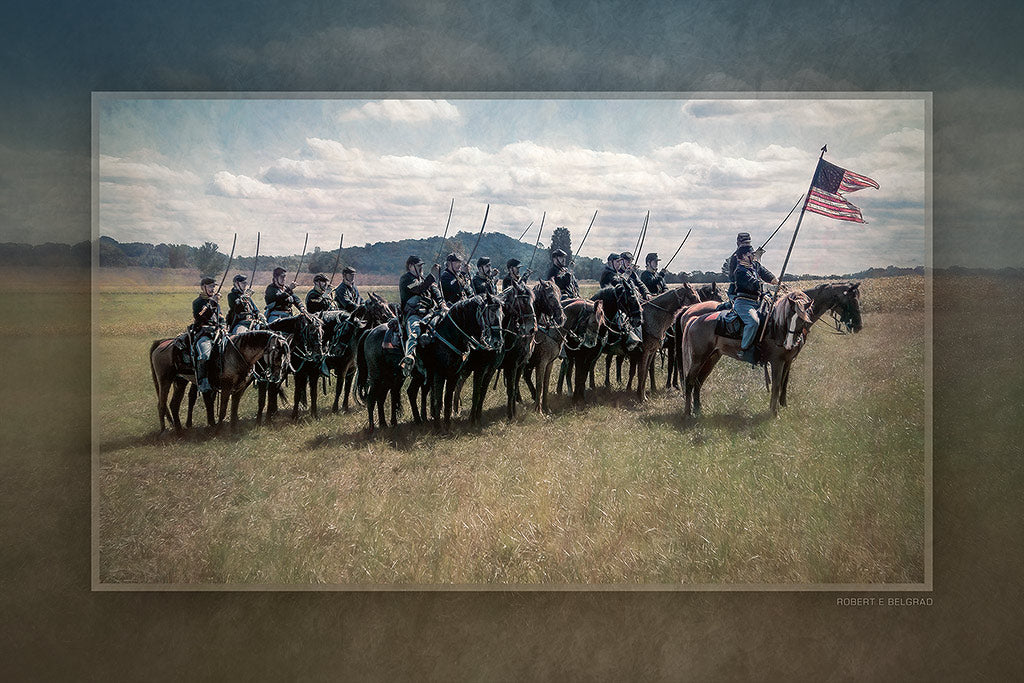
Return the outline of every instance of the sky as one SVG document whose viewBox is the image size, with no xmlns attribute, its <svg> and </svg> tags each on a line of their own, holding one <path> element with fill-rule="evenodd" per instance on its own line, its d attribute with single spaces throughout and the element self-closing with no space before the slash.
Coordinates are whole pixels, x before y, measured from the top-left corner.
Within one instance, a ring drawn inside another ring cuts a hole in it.
<svg viewBox="0 0 1024 683">
<path fill-rule="evenodd" d="M 0 37 L 0 242 L 78 242 L 92 235 L 92 93 L 211 93 L 220 98 L 300 92 L 328 97 L 427 94 L 457 107 L 460 117 L 372 129 L 373 117 L 318 126 L 305 114 L 298 132 L 283 124 L 260 141 L 271 158 L 249 156 L 240 135 L 219 171 L 254 179 L 278 159 L 313 159 L 306 137 L 338 142 L 347 132 L 365 130 L 342 146 L 374 154 L 370 138 L 379 135 L 407 148 L 417 139 L 425 146 L 408 154 L 436 162 L 464 143 L 496 156 L 504 145 L 498 123 L 489 128 L 456 101 L 456 93 L 691 93 L 811 96 L 933 93 L 932 191 L 935 266 L 1024 266 L 1019 205 L 1020 178 L 1024 176 L 1024 48 L 1024 3 L 1002 0 L 968 3 L 940 0 L 929 3 L 700 0 L 634 3 L 623 0 L 495 2 L 430 0 L 251 2 L 242 13 L 232 4 L 195 0 L 86 3 L 52 0 L 7 7 Z M 886 168 L 858 167 L 862 145 L 843 142 L 848 131 L 807 128 L 810 140 L 780 128 L 777 139 L 754 141 L 742 125 L 731 144 L 712 137 L 712 130 L 726 131 L 726 117 L 708 117 L 676 130 L 675 143 L 644 126 L 588 130 L 586 116 L 541 146 L 630 154 L 655 162 L 653 151 L 688 139 L 709 149 L 718 157 L 757 162 L 756 152 L 773 144 L 811 156 L 827 142 L 831 161 L 861 173 L 886 175 Z M 862 191 L 851 198 L 864 209 L 870 231 L 894 217 L 879 212 L 901 189 L 883 176 L 880 191 Z M 534 197 L 521 200 L 532 215 L 545 210 L 591 214 L 560 196 L 552 207 Z M 455 194 L 459 212 L 488 197 L 453 191 L 424 203 L 446 205 Z M 259 115 L 227 112 L 219 139 L 196 122 L 193 129 L 215 141 L 230 140 L 232 120 Z M 209 173 L 204 163 L 170 159 L 164 166 L 177 173 Z M 806 183 L 772 197 L 781 205 L 796 200 Z M 740 222 L 750 213 L 721 210 L 714 219 Z M 775 226 L 776 211 L 759 218 L 754 231 Z M 124 147 L 109 153 L 128 159 L 140 151 Z M 503 208 L 494 217 L 513 222 L 519 215 Z M 525 127 L 523 137 L 541 145 L 535 128 Z M 651 201 L 652 216 L 671 207 Z"/>
<path fill-rule="evenodd" d="M 242 255 L 254 248 L 258 230 L 263 254 L 298 254 L 307 231 L 311 248 L 334 249 L 343 233 L 348 246 L 441 234 L 453 199 L 452 230 L 477 231 L 489 204 L 487 229 L 517 237 L 533 222 L 525 241 L 535 240 L 543 218 L 545 246 L 554 227 L 568 227 L 577 246 L 595 210 L 599 213 L 581 254 L 598 257 L 633 248 L 647 210 L 651 215 L 644 248 L 668 260 L 689 229 L 692 233 L 673 270 L 716 270 L 734 248 L 736 232 L 747 231 L 760 243 L 780 224 L 807 188 L 823 143 L 828 145 L 827 160 L 875 179 L 880 185 L 850 195 L 869 222 L 857 225 L 806 213 L 788 272 L 844 273 L 875 266 L 918 266 L 926 263 L 926 98 L 798 98 L 552 97 L 542 94 L 534 97 L 349 99 L 305 97 L 197 99 L 100 96 L 96 101 L 99 208 L 98 233 L 123 241 L 199 244 L 214 240 L 226 251 L 237 231 Z M 776 237 L 763 262 L 779 270 L 800 212 L 796 211 Z"/>
</svg>

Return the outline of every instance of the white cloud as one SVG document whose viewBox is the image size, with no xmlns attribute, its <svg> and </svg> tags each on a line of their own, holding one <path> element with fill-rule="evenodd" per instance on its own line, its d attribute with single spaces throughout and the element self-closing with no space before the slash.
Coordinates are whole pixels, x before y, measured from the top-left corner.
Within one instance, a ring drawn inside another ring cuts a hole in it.
<svg viewBox="0 0 1024 683">
<path fill-rule="evenodd" d="M 457 107 L 444 100 L 381 100 L 368 102 L 362 106 L 344 111 L 338 117 L 339 122 L 356 121 L 370 119 L 417 124 L 435 120 L 446 121 L 458 121 L 462 118 Z"/>
</svg>

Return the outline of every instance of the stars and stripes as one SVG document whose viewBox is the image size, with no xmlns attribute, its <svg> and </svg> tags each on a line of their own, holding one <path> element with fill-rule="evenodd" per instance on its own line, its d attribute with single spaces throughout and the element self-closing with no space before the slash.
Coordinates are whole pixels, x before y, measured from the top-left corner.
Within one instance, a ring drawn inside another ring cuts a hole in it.
<svg viewBox="0 0 1024 683">
<path fill-rule="evenodd" d="M 820 158 L 814 177 L 805 210 L 839 220 L 861 223 L 865 222 L 859 209 L 843 197 L 841 193 L 848 193 L 868 187 L 879 188 L 877 182 L 865 176 L 851 172 L 828 162 Z"/>
</svg>

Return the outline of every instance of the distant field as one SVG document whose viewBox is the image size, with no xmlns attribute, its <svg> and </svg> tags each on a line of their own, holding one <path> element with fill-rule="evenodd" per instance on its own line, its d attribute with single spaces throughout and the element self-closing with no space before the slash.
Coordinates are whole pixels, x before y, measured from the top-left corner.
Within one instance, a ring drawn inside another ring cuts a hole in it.
<svg viewBox="0 0 1024 683">
<path fill-rule="evenodd" d="M 623 387 L 598 388 L 583 411 L 573 412 L 564 397 L 553 396 L 553 417 L 530 413 L 510 425 L 504 419 L 504 390 L 489 394 L 482 430 L 457 419 L 454 439 L 405 422 L 368 440 L 365 410 L 256 428 L 254 391 L 242 401 L 243 426 L 237 438 L 197 428 L 181 439 L 157 435 L 158 422 L 147 354 L 152 339 L 175 335 L 187 324 L 195 288 L 108 278 L 100 289 L 94 334 L 99 536 L 99 581 L 109 583 L 376 584 L 660 584 L 919 583 L 925 579 L 925 279 L 908 277 L 863 280 L 864 331 L 857 335 L 832 335 L 830 319 L 817 325 L 793 370 L 789 406 L 778 420 L 770 418 L 762 373 L 728 359 L 719 364 L 706 386 L 703 418 L 682 419 L 680 394 L 660 389 L 642 406 Z M 394 287 L 373 288 L 394 299 Z"/>
</svg>

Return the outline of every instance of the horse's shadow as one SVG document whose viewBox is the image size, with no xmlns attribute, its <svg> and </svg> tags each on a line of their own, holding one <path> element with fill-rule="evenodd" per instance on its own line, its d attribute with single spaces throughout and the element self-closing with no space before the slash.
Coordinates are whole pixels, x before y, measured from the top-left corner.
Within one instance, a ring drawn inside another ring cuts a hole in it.
<svg viewBox="0 0 1024 683">
<path fill-rule="evenodd" d="M 736 432 L 751 432 L 772 419 L 770 412 L 761 412 L 753 415 L 738 412 L 728 413 L 719 413 L 697 417 L 691 416 L 685 416 L 681 410 L 653 414 L 639 417 L 639 421 L 646 424 L 667 426 L 672 427 L 680 431 L 690 431 L 699 426 Z"/>
</svg>

